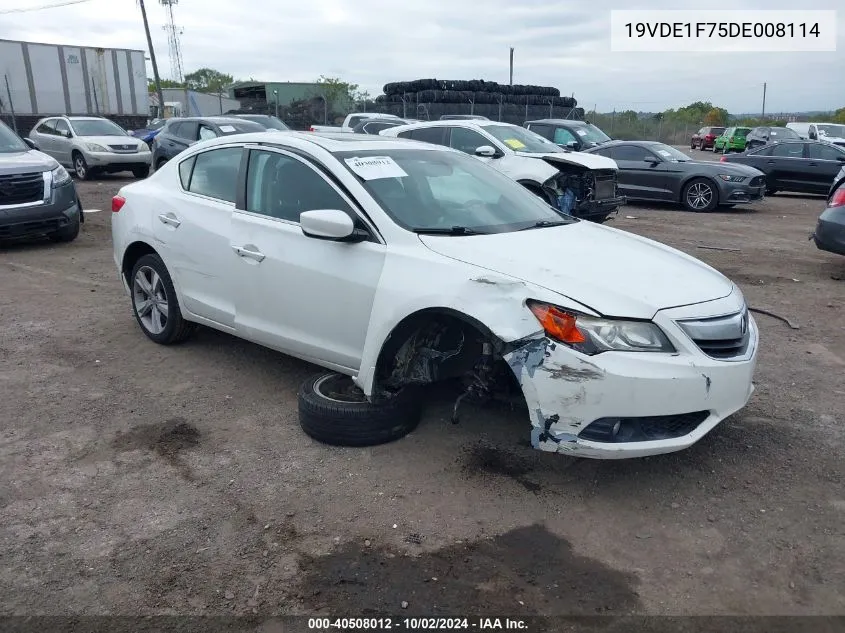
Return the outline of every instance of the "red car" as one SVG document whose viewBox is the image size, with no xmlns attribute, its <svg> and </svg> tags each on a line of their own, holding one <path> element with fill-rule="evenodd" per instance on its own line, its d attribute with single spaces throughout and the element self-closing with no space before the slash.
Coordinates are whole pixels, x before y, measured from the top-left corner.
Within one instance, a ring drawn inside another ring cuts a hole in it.
<svg viewBox="0 0 845 633">
<path fill-rule="evenodd" d="M 724 132 L 726 128 L 724 127 L 704 127 L 692 136 L 690 146 L 692 150 L 697 148 L 701 150 L 709 149 L 713 149 L 714 145 L 714 140 Z"/>
</svg>

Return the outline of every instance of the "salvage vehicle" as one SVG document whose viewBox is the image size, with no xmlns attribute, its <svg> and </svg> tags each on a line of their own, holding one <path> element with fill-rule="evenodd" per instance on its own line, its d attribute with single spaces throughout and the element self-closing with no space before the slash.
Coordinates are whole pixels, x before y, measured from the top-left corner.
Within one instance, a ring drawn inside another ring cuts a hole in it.
<svg viewBox="0 0 845 633">
<path fill-rule="evenodd" d="M 404 122 L 401 118 L 395 115 L 383 113 L 354 113 L 346 116 L 341 126 L 315 125 L 310 126 L 309 132 L 346 132 L 351 133 L 358 124 L 369 119 L 376 119 L 399 120 Z"/>
<path fill-rule="evenodd" d="M 845 256 L 845 165 L 837 175 L 830 190 L 826 208 L 819 218 L 815 230 L 810 236 L 818 249 Z"/>
<path fill-rule="evenodd" d="M 525 401 L 533 447 L 578 457 L 621 458 L 667 453 L 689 447 L 750 400 L 759 333 L 739 288 L 717 271 L 690 256 L 645 238 L 564 215 L 495 169 L 463 153 L 431 144 L 365 135 L 267 132 L 213 140 L 191 147 L 146 180 L 123 186 L 112 200 L 113 257 L 141 332 L 157 344 L 177 344 L 200 323 L 329 369 L 305 382 L 299 392 L 299 423 L 310 436 L 327 443 L 360 446 L 386 442 L 405 435 L 418 425 L 425 388 L 435 382 L 464 379 L 466 384 L 455 402 L 453 421 L 460 421 L 460 406 L 467 401 L 483 402 L 510 389 Z"/>
<path fill-rule="evenodd" d="M 619 169 L 618 184 L 620 192 L 630 200 L 659 201 L 679 203 L 689 211 L 706 212 L 715 210 L 718 206 L 727 207 L 763 200 L 766 183 L 766 178 L 763 172 L 752 167 L 721 162 L 698 161 L 671 146 L 655 141 L 614 141 L 586 151 L 612 158 L 617 164 Z"/>
<path fill-rule="evenodd" d="M 394 119 L 378 118 L 376 119 L 366 119 L 357 124 L 351 131 L 357 134 L 365 134 L 378 135 L 381 131 L 391 127 L 408 124 L 410 121 L 403 119 Z"/>
<path fill-rule="evenodd" d="M 745 150 L 746 135 L 751 131 L 751 128 L 743 127 L 729 127 L 719 136 L 714 141 L 714 152 L 721 152 L 725 154 L 734 151 L 741 152 Z"/>
<path fill-rule="evenodd" d="M 588 121 L 584 121 L 561 119 L 542 119 L 544 120 L 529 121 L 524 124 L 526 128 L 562 147 L 576 151 L 582 151 L 608 143 L 612 139 L 596 126 Z"/>
<path fill-rule="evenodd" d="M 156 170 L 161 168 L 165 163 L 194 143 L 218 137 L 238 134 L 265 131 L 264 125 L 246 119 L 223 116 L 214 116 L 210 117 L 196 117 L 174 118 L 168 120 L 166 125 L 155 138 L 153 142 L 152 160 Z"/>
<path fill-rule="evenodd" d="M 722 156 L 720 160 L 724 163 L 735 163 L 750 166 L 760 170 L 766 175 L 767 196 L 780 191 L 827 195 L 834 178 L 845 162 L 845 148 L 820 141 L 799 140 L 773 143 L 742 154 Z"/>
<path fill-rule="evenodd" d="M 47 117 L 38 121 L 29 136 L 44 153 L 49 155 L 64 166 L 72 168 L 77 178 L 81 180 L 89 180 L 98 173 L 115 173 L 129 170 L 137 178 L 144 178 L 149 174 L 151 161 L 150 148 L 145 142 L 134 138 L 114 122 L 102 117 L 78 116 Z"/>
<path fill-rule="evenodd" d="M 45 235 L 54 242 L 71 242 L 78 236 L 83 218 L 82 206 L 69 172 L 53 158 L 39 151 L 35 142 L 30 139 L 22 139 L 0 120 L 0 239 L 16 238 Z"/>
<path fill-rule="evenodd" d="M 393 127 L 382 132 L 382 136 L 411 139 L 450 147 L 471 155 L 515 180 L 536 195 L 562 212 L 601 223 L 625 203 L 625 198 L 617 193 L 617 167 L 614 161 L 600 156 L 591 156 L 563 149 L 539 135 L 520 126 L 492 121 L 470 120 L 446 120 Z"/>
<path fill-rule="evenodd" d="M 745 151 L 748 152 L 768 144 L 780 141 L 793 140 L 800 140 L 800 136 L 793 130 L 789 128 L 776 126 L 760 126 L 752 129 L 746 136 Z"/>
<path fill-rule="evenodd" d="M 698 149 L 703 151 L 707 149 L 714 149 L 714 145 L 715 139 L 723 134 L 726 129 L 723 127 L 707 126 L 702 128 L 691 136 L 690 149 Z"/>
</svg>

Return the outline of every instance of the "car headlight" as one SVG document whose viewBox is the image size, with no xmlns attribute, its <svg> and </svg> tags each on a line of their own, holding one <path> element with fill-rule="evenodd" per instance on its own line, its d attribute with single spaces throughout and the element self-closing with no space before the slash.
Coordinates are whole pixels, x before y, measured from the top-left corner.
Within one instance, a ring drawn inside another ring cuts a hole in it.
<svg viewBox="0 0 845 633">
<path fill-rule="evenodd" d="M 63 166 L 59 165 L 51 171 L 52 179 L 52 187 L 56 188 L 65 184 L 71 180 L 71 176 L 68 172 Z"/>
<path fill-rule="evenodd" d="M 656 352 L 673 353 L 677 351 L 661 329 L 653 322 L 601 318 L 579 314 L 553 305 L 529 300 L 528 307 L 541 324 L 547 336 L 587 355 L 594 355 L 605 351 Z"/>
<path fill-rule="evenodd" d="M 719 176 L 723 181 L 730 182 L 743 182 L 746 178 L 745 176 L 741 176 L 724 174 L 719 174 Z"/>
<path fill-rule="evenodd" d="M 98 144 L 92 143 L 86 143 L 85 145 L 88 151 L 95 152 L 102 152 L 104 153 L 109 151 L 103 146 Z"/>
</svg>

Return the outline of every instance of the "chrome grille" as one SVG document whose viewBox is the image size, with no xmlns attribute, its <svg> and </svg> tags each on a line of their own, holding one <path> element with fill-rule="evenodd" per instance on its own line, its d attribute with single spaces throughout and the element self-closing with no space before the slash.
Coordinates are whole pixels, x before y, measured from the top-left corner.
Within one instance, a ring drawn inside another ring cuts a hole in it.
<svg viewBox="0 0 845 633">
<path fill-rule="evenodd" d="M 682 330 L 693 340 L 702 352 L 713 359 L 729 361 L 743 359 L 747 352 L 751 341 L 751 330 L 750 317 L 746 306 L 741 311 L 723 316 L 707 318 L 682 320 L 676 321 Z"/>
<path fill-rule="evenodd" d="M 44 197 L 44 178 L 41 172 L 22 173 L 21 174 L 7 175 L 0 176 L 0 206 L 24 204 L 41 201 Z"/>
<path fill-rule="evenodd" d="M 135 144 L 124 144 L 120 145 L 109 145 L 110 149 L 118 153 L 136 153 L 138 150 L 138 146 Z"/>
</svg>

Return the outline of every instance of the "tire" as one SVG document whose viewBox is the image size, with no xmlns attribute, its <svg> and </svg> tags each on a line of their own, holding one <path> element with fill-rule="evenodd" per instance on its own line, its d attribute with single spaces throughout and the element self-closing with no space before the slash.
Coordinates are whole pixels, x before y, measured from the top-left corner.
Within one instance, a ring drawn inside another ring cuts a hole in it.
<svg viewBox="0 0 845 633">
<path fill-rule="evenodd" d="M 132 170 L 133 176 L 138 179 L 143 179 L 148 177 L 150 172 L 150 166 L 145 166 L 143 167 L 137 167 Z"/>
<path fill-rule="evenodd" d="M 167 163 L 167 159 L 163 158 L 160 158 L 156 163 L 155 169 L 157 171 L 162 168 L 163 165 Z"/>
<path fill-rule="evenodd" d="M 80 231 L 81 221 L 81 204 L 80 207 L 80 212 L 72 222 L 55 232 L 48 235 L 48 238 L 52 241 L 58 243 L 66 243 L 75 240 Z"/>
<path fill-rule="evenodd" d="M 129 282 L 133 313 L 144 334 L 156 343 L 167 345 L 178 343 L 186 339 L 195 329 L 196 325 L 185 320 L 182 316 L 172 279 L 162 259 L 157 254 L 149 254 L 141 257 L 133 267 Z M 157 301 L 150 311 L 141 315 L 140 303 L 148 299 L 152 295 L 156 297 Z M 160 309 L 163 302 L 167 313 L 162 323 L 162 313 Z M 142 277 L 147 283 L 147 289 L 139 282 Z"/>
<path fill-rule="evenodd" d="M 74 168 L 74 172 L 78 179 L 83 180 L 90 180 L 92 177 L 91 171 L 83 155 L 79 152 L 74 152 L 72 157 Z"/>
<path fill-rule="evenodd" d="M 681 198 L 681 202 L 687 210 L 695 212 L 709 212 L 714 210 L 718 204 L 718 190 L 715 184 L 711 181 L 705 178 L 694 178 L 684 186 Z M 709 190 L 709 196 L 705 195 L 705 190 Z"/>
<path fill-rule="evenodd" d="M 776 194 L 778 190 L 774 188 L 767 188 L 764 195 L 771 196 Z"/>
<path fill-rule="evenodd" d="M 376 405 L 369 402 L 348 376 L 330 372 L 313 376 L 303 383 L 298 392 L 298 404 L 300 425 L 305 433 L 315 440 L 329 445 L 361 447 L 378 445 L 396 440 L 410 433 L 419 423 L 421 408 L 416 391 L 403 391 L 387 401 Z"/>
</svg>

